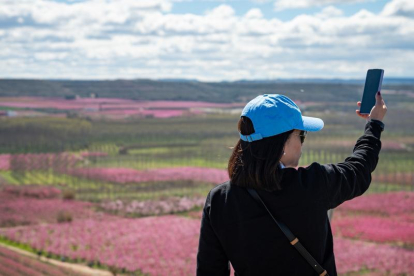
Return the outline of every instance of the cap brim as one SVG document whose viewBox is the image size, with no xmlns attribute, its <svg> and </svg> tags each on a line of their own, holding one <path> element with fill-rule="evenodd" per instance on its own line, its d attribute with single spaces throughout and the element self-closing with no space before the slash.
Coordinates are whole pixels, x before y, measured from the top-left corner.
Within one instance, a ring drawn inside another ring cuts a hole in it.
<svg viewBox="0 0 414 276">
<path fill-rule="evenodd" d="M 324 126 L 324 124 L 323 120 L 318 118 L 312 117 L 302 116 L 303 121 L 303 125 L 298 128 L 298 129 L 308 131 L 317 131 L 321 130 Z"/>
</svg>

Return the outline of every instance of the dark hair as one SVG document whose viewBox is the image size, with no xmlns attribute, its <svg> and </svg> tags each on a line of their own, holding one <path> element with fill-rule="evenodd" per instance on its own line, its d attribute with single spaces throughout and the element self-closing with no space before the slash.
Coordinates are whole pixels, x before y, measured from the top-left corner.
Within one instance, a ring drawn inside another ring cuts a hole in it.
<svg viewBox="0 0 414 276">
<path fill-rule="evenodd" d="M 231 184 L 251 188 L 263 189 L 270 192 L 283 189 L 280 184 L 283 172 L 280 166 L 280 160 L 283 154 L 283 148 L 290 135 L 295 130 L 291 130 L 286 132 L 259 140 L 251 142 L 247 142 L 240 139 L 234 148 L 228 163 L 228 172 Z M 242 116 L 238 123 L 238 131 L 245 136 L 255 132 L 252 122 L 248 117 Z"/>
</svg>

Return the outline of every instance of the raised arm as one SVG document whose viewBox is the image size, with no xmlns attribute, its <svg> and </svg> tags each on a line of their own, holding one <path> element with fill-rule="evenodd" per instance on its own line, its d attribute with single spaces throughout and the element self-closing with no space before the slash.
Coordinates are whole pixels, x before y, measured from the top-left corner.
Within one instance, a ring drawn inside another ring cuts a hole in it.
<svg viewBox="0 0 414 276">
<path fill-rule="evenodd" d="M 368 189 L 372 179 L 371 174 L 375 169 L 379 159 L 379 154 L 381 147 L 380 137 L 384 126 L 382 122 L 386 112 L 387 108 L 380 93 L 376 94 L 376 103 L 370 114 L 363 115 L 356 111 L 357 115 L 367 120 L 364 134 L 357 140 L 351 156 L 347 157 L 344 162 L 333 164 L 326 164 L 321 166 L 326 188 L 326 193 L 328 205 L 328 209 L 334 208 L 345 201 L 361 195 Z M 362 102 L 358 102 L 357 105 L 360 106 Z"/>
</svg>

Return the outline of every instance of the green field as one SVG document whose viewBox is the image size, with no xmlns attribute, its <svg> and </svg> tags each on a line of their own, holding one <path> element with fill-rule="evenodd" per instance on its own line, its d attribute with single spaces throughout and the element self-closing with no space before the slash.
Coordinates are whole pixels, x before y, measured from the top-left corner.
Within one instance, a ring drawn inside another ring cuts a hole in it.
<svg viewBox="0 0 414 276">
<path fill-rule="evenodd" d="M 55 152 L 58 148 L 75 153 L 82 151 L 99 152 L 107 153 L 107 156 L 91 157 L 78 166 L 94 168 L 98 167 L 113 168 L 130 168 L 139 170 L 156 168 L 194 166 L 215 168 L 226 170 L 228 159 L 231 153 L 230 147 L 234 146 L 238 138 L 236 126 L 238 116 L 211 115 L 211 117 L 200 118 L 145 119 L 138 122 L 111 123 L 80 121 L 75 122 L 70 119 L 47 119 L 23 118 L 8 119 L 5 124 L 1 124 L 0 129 L 7 132 L 8 137 L 7 146 L 20 152 Z M 179 195 L 187 195 L 193 193 L 205 195 L 211 187 L 208 185 L 203 188 L 178 188 L 173 185 L 164 187 L 164 191 L 156 190 L 142 192 L 115 184 L 60 174 L 51 170 L 36 172 L 28 168 L 20 169 L 16 171 L 4 171 L 0 172 L 3 183 L 16 184 L 33 184 L 52 185 L 76 189 L 79 198 L 94 201 L 98 201 L 105 198 L 152 198 L 168 194 Z M 352 153 L 353 144 L 363 132 L 364 120 L 354 116 L 351 124 L 344 123 L 342 114 L 308 114 L 308 116 L 319 116 L 327 123 L 322 131 L 309 134 L 304 144 L 299 166 L 305 166 L 313 162 L 326 163 L 334 163 L 341 162 Z M 413 150 L 414 140 L 410 134 L 390 133 L 388 125 L 386 121 L 386 130 L 382 137 L 383 148 L 380 154 L 380 159 L 374 174 L 396 175 L 400 173 L 413 174 L 414 160 Z M 412 183 L 394 183 L 373 183 L 371 190 L 375 192 L 403 189 L 412 189 Z M 389 142 L 404 145 L 399 148 L 386 148 Z M 25 147 L 18 149 L 18 144 L 25 140 Z M 406 132 L 413 132 L 412 128 L 406 128 Z M 58 139 L 64 136 L 65 144 Z M 392 116 L 387 120 L 393 120 Z"/>
<path fill-rule="evenodd" d="M 23 184 L 33 184 L 50 185 L 75 189 L 79 199 L 98 201 L 107 198 L 151 198 L 169 195 L 190 195 L 191 193 L 205 195 L 211 187 L 211 184 L 181 187 L 176 183 L 152 185 L 152 189 L 140 190 L 141 183 L 122 185 L 63 174 L 56 168 L 63 166 L 89 168 L 128 168 L 140 170 L 177 167 L 200 167 L 226 170 L 229 157 L 239 138 L 237 127 L 239 115 L 223 114 L 204 114 L 203 116 L 163 118 L 144 118 L 119 121 L 48 117 L 36 118 L 14 118 L 0 117 L 0 153 L 16 154 L 69 152 L 78 156 L 86 152 L 98 152 L 106 156 L 90 156 L 75 164 L 58 164 L 54 163 L 51 168 L 37 168 L 34 164 L 14 162 L 10 170 L 0 171 L 0 183 L 16 185 Z M 379 192 L 391 190 L 412 190 L 414 185 L 414 121 L 413 100 L 409 97 L 402 99 L 400 94 L 384 94 L 389 109 L 385 120 L 385 130 L 382 135 L 382 148 L 370 192 Z M 321 101 L 319 105 L 302 109 L 302 115 L 318 117 L 324 120 L 325 126 L 321 132 L 309 132 L 304 144 L 299 165 L 305 166 L 317 161 L 322 164 L 342 162 L 350 155 L 356 141 L 364 132 L 365 120 L 360 118 L 355 114 L 356 102 L 346 102 L 342 94 L 339 102 L 333 103 L 331 98 L 326 98 L 328 91 L 323 89 L 323 93 L 313 95 L 307 94 L 303 96 L 305 100 Z M 388 89 L 398 89 L 398 85 Z M 320 84 L 316 87 L 324 87 Z"/>
</svg>

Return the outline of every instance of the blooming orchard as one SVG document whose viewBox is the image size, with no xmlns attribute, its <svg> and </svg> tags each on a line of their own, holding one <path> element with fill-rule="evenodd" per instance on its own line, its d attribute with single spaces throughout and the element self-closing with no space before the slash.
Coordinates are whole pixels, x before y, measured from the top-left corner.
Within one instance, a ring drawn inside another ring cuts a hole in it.
<svg viewBox="0 0 414 276">
<path fill-rule="evenodd" d="M 126 218 L 98 212 L 93 207 L 113 213 L 147 215 L 184 211 L 204 204 L 205 198 L 172 197 L 165 199 L 123 202 L 117 201 L 96 204 L 56 198 L 59 193 L 41 191 L 38 187 L 24 187 L 22 188 L 7 188 L 0 193 L 0 236 L 4 239 L 28 245 L 37 251 L 71 259 L 97 263 L 132 272 L 147 273 L 151 275 L 194 275 L 196 267 L 196 259 L 200 227 L 201 211 L 191 212 L 186 217 L 175 215 L 154 216 L 142 218 Z M 389 192 L 391 193 L 366 195 L 344 203 L 335 211 L 332 223 L 334 238 L 334 248 L 338 272 L 342 274 L 352 272 L 359 273 L 364 270 L 374 271 L 380 274 L 402 274 L 411 275 L 414 270 L 414 251 L 410 248 L 414 246 L 413 192 Z M 138 171 L 132 170 L 132 179 L 160 179 L 164 179 L 165 174 L 160 176 L 146 172 L 140 175 Z M 56 218 L 58 210 L 71 212 L 73 219 L 69 222 L 57 223 Z M 14 260 L 8 260 L 6 265 L 0 264 L 1 271 L 7 274 Z M 182 171 L 167 170 L 167 175 L 173 172 L 182 172 L 176 178 L 188 176 Z M 29 273 L 30 269 L 21 267 L 22 273 Z M 115 177 L 116 173 L 108 176 Z"/>
<path fill-rule="evenodd" d="M 214 183 L 218 184 L 228 180 L 228 175 L 226 170 L 221 169 L 198 167 L 176 167 L 172 168 L 168 168 L 144 170 L 138 170 L 127 168 L 82 168 L 70 170 L 67 172 L 75 176 L 104 181 L 120 183 L 132 183 L 158 181 L 190 180 Z"/>
</svg>

